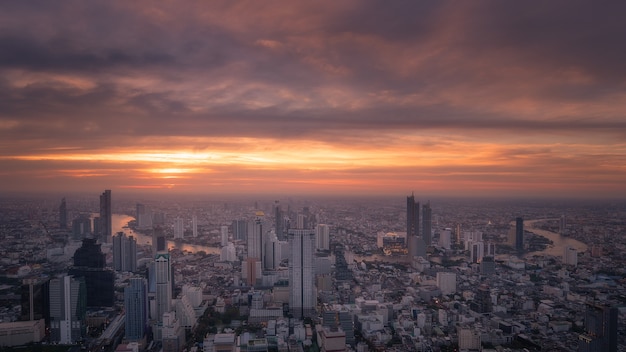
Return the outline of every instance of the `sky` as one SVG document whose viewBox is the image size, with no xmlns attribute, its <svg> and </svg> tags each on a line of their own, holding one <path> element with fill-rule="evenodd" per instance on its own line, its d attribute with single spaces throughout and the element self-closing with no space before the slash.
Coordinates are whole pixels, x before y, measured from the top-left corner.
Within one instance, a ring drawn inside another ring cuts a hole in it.
<svg viewBox="0 0 626 352">
<path fill-rule="evenodd" d="M 523 2 L 506 1 L 345 1 L 6 1 L 0 3 L 0 193 L 17 192 L 142 192 L 205 194 L 263 194 L 359 195 L 490 196 L 626 198 L 626 20 L 626 2 L 595 3 L 578 1 Z"/>
</svg>

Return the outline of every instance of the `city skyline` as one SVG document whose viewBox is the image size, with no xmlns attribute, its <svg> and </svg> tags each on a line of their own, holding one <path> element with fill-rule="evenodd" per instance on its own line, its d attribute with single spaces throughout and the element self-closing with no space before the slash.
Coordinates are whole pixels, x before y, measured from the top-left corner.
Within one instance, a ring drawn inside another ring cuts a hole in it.
<svg viewBox="0 0 626 352">
<path fill-rule="evenodd" d="M 625 3 L 612 3 L 602 7 L 558 1 L 547 3 L 452 2 L 387 4 L 357 1 L 266 4 L 254 2 L 193 2 L 184 4 L 144 2 L 69 2 L 61 3 L 5 3 L 0 6 L 0 74 L 0 168 L 0 192 L 86 192 L 109 188 L 117 193 L 142 192 L 194 194 L 405 195 L 414 190 L 421 200 L 439 196 L 623 198 L 626 194 L 626 121 L 625 52 L 621 49 Z"/>
</svg>

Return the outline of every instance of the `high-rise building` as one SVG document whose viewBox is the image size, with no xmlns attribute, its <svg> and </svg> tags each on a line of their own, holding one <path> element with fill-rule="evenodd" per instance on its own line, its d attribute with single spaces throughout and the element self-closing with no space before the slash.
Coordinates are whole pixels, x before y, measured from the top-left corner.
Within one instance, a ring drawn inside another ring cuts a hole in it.
<svg viewBox="0 0 626 352">
<path fill-rule="evenodd" d="M 478 288 L 473 301 L 470 305 L 470 309 L 476 312 L 481 313 L 488 313 L 492 312 L 493 308 L 492 309 L 491 291 L 488 285 L 482 283 Z"/>
<path fill-rule="evenodd" d="M 281 207 L 278 200 L 276 200 L 274 205 L 275 231 L 276 234 L 279 239 L 284 236 L 284 223 L 282 211 Z"/>
<path fill-rule="evenodd" d="M 426 245 L 426 246 L 430 246 L 432 241 L 432 211 L 429 200 L 427 203 L 423 205 L 422 210 L 422 236 Z"/>
<path fill-rule="evenodd" d="M 20 320 L 25 321 L 30 321 L 34 320 L 45 319 L 47 325 L 50 321 L 49 300 L 49 280 L 31 279 L 26 279 L 22 281 L 21 292 L 21 313 Z"/>
<path fill-rule="evenodd" d="M 87 307 L 113 307 L 115 295 L 114 286 L 115 276 L 113 271 L 105 268 L 106 264 L 106 258 L 99 245 L 94 238 L 85 238 L 81 247 L 76 250 L 74 254 L 74 265 L 69 269 L 68 274 L 77 278 L 83 277 L 85 283 L 86 289 Z"/>
<path fill-rule="evenodd" d="M 315 245 L 315 234 L 313 230 L 307 229 L 290 229 L 288 233 L 289 246 L 290 250 L 289 267 L 289 283 L 290 287 L 289 304 L 291 314 L 297 318 L 309 317 L 315 314 L 316 300 L 316 291 L 314 285 L 314 262 L 313 258 Z"/>
<path fill-rule="evenodd" d="M 85 320 L 86 312 L 86 294 L 85 283 L 83 279 L 65 275 L 59 278 L 51 279 L 49 284 L 50 292 L 50 317 L 51 341 L 63 344 L 73 344 L 80 340 L 85 336 L 86 330 L 86 324 Z"/>
<path fill-rule="evenodd" d="M 153 218 L 151 210 L 143 204 L 136 204 L 136 215 L 137 227 L 140 229 L 149 229 L 153 227 Z"/>
<path fill-rule="evenodd" d="M 137 252 L 136 241 L 133 236 L 128 236 L 128 238 L 124 232 L 118 232 L 116 236 L 113 237 L 113 262 L 114 270 L 118 271 L 135 272 L 137 269 Z"/>
<path fill-rule="evenodd" d="M 443 295 L 447 295 L 455 293 L 457 289 L 456 284 L 456 274 L 452 272 L 438 272 L 436 278 L 437 287 L 440 289 Z"/>
<path fill-rule="evenodd" d="M 103 243 L 107 243 L 112 235 L 112 209 L 111 190 L 105 190 L 100 196 L 100 224 L 99 233 L 100 239 Z"/>
<path fill-rule="evenodd" d="M 59 227 L 62 229 L 67 229 L 67 207 L 65 198 L 62 198 L 61 203 L 59 207 Z"/>
<path fill-rule="evenodd" d="M 184 236 L 184 226 L 183 219 L 182 219 L 179 217 L 177 217 L 174 221 L 174 238 L 177 239 L 182 239 Z"/>
<path fill-rule="evenodd" d="M 564 249 L 563 259 L 563 263 L 567 265 L 577 266 L 578 260 L 578 253 L 576 249 L 569 246 L 566 246 Z"/>
<path fill-rule="evenodd" d="M 156 320 L 161 322 L 163 318 L 163 314 L 171 311 L 172 297 L 172 274 L 170 256 L 169 252 L 158 252 L 155 257 L 155 265 L 156 301 Z"/>
<path fill-rule="evenodd" d="M 263 228 L 261 220 L 258 216 L 256 219 L 249 222 L 247 228 L 248 228 L 247 241 L 247 258 L 255 258 L 259 260 L 263 257 L 263 251 L 262 247 L 263 243 Z"/>
<path fill-rule="evenodd" d="M 153 228 L 152 241 L 152 253 L 155 254 L 159 252 L 166 251 L 168 250 L 167 245 L 167 241 L 165 235 L 164 229 L 160 226 L 156 226 Z"/>
<path fill-rule="evenodd" d="M 329 238 L 330 231 L 329 226 L 325 224 L 318 224 L 316 227 L 316 249 L 319 250 L 330 250 L 330 236 Z"/>
<path fill-rule="evenodd" d="M 515 241 L 515 248 L 518 253 L 518 254 L 522 254 L 524 251 L 524 229 L 523 218 L 517 216 L 516 220 Z"/>
<path fill-rule="evenodd" d="M 414 236 L 419 236 L 420 211 L 419 202 L 415 202 L 415 198 L 413 194 L 409 197 L 407 197 L 407 206 L 406 210 L 407 226 L 407 238 Z"/>
<path fill-rule="evenodd" d="M 617 338 L 618 334 L 618 308 L 594 304 L 587 304 L 584 323 L 584 333 L 579 336 L 579 352 L 616 352 L 618 344 Z"/>
<path fill-rule="evenodd" d="M 131 278 L 128 286 L 124 290 L 125 325 L 126 339 L 132 341 L 142 339 L 146 332 L 148 315 L 147 291 L 146 280 L 142 278 Z"/>
<path fill-rule="evenodd" d="M 192 235 L 194 238 L 198 236 L 198 220 L 196 215 L 194 213 L 192 216 Z"/>
<path fill-rule="evenodd" d="M 490 276 L 494 274 L 495 274 L 495 261 L 493 256 L 485 256 L 481 262 L 480 265 L 480 271 L 482 275 L 486 276 Z"/>
<path fill-rule="evenodd" d="M 451 242 L 452 230 L 449 228 L 445 228 L 447 229 L 442 230 L 440 234 L 439 241 L 439 246 L 445 249 L 451 249 Z"/>
<path fill-rule="evenodd" d="M 233 235 L 233 239 L 234 241 L 239 240 L 246 240 L 247 236 L 247 224 L 246 220 L 233 220 L 231 227 L 231 228 Z"/>
<path fill-rule="evenodd" d="M 88 216 L 84 215 L 80 215 L 72 221 L 72 237 L 76 240 L 81 240 L 92 233 L 91 220 Z"/>
<path fill-rule="evenodd" d="M 470 261 L 473 263 L 480 263 L 482 260 L 484 256 L 484 243 L 482 242 L 471 242 L 470 251 Z"/>
<path fill-rule="evenodd" d="M 228 226 L 222 226 L 220 227 L 221 241 L 221 246 L 223 247 L 228 245 Z"/>
</svg>

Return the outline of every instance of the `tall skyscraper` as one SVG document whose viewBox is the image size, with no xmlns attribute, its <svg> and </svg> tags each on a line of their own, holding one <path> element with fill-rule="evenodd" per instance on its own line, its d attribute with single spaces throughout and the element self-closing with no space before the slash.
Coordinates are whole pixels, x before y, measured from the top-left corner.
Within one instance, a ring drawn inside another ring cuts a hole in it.
<svg viewBox="0 0 626 352">
<path fill-rule="evenodd" d="M 170 256 L 169 252 L 158 252 L 155 257 L 155 265 L 156 299 L 156 320 L 161 322 L 163 318 L 163 314 L 171 311 L 172 297 L 172 274 Z"/>
<path fill-rule="evenodd" d="M 579 352 L 616 352 L 618 344 L 617 338 L 618 326 L 618 308 L 593 304 L 587 304 L 584 323 L 584 333 L 579 336 Z"/>
<path fill-rule="evenodd" d="M 290 287 L 289 304 L 292 315 L 297 318 L 309 317 L 315 315 L 316 299 L 316 290 L 314 284 L 314 262 L 315 234 L 313 230 L 307 229 L 290 229 L 288 233 L 289 246 L 290 250 L 289 265 L 289 283 Z"/>
<path fill-rule="evenodd" d="M 20 319 L 23 321 L 30 321 L 34 320 L 45 319 L 47 325 L 50 321 L 49 302 L 49 280 L 31 279 L 26 279 L 22 281 L 21 294 L 21 315 Z"/>
<path fill-rule="evenodd" d="M 88 216 L 84 215 L 80 215 L 72 221 L 72 237 L 77 240 L 82 240 L 88 235 L 90 235 L 92 231 L 91 220 Z"/>
<path fill-rule="evenodd" d="M 136 204 L 136 215 L 137 227 L 141 229 L 149 229 L 153 227 L 153 219 L 151 210 L 143 204 Z"/>
<path fill-rule="evenodd" d="M 247 258 L 255 258 L 261 260 L 263 255 L 263 228 L 261 220 L 258 216 L 256 219 L 249 222 L 247 228 L 248 228 L 247 241 Z"/>
<path fill-rule="evenodd" d="M 198 236 L 198 220 L 196 214 L 193 214 L 192 217 L 192 235 L 194 238 Z"/>
<path fill-rule="evenodd" d="M 318 224 L 315 231 L 316 235 L 316 249 L 319 250 L 329 250 L 330 248 L 330 240 L 329 236 L 330 230 L 328 225 L 324 224 Z"/>
<path fill-rule="evenodd" d="M 125 326 L 126 339 L 131 341 L 136 340 L 141 340 L 145 334 L 147 325 L 148 312 L 147 299 L 147 287 L 145 279 L 141 278 L 131 278 L 128 286 L 124 290 Z"/>
<path fill-rule="evenodd" d="M 228 226 L 221 226 L 220 229 L 221 241 L 221 246 L 223 247 L 228 245 Z"/>
<path fill-rule="evenodd" d="M 137 269 L 137 250 L 135 237 L 131 236 L 127 237 L 124 232 L 118 232 L 116 236 L 113 237 L 113 262 L 114 270 L 118 271 L 135 272 Z"/>
<path fill-rule="evenodd" d="M 413 194 L 407 198 L 407 207 L 406 211 L 407 227 L 407 233 L 406 242 L 407 240 L 408 253 L 410 257 L 418 256 L 419 248 L 418 238 L 419 234 L 420 214 L 420 207 L 419 202 L 415 202 L 415 198 Z"/>
<path fill-rule="evenodd" d="M 49 284 L 50 290 L 50 317 L 51 341 L 63 344 L 73 344 L 80 340 L 85 336 L 86 330 L 86 324 L 85 320 L 86 312 L 86 294 L 85 283 L 82 278 L 75 278 L 67 275 L 62 277 L 51 279 Z"/>
<path fill-rule="evenodd" d="M 87 303 L 87 307 L 113 307 L 115 295 L 114 288 L 114 281 L 115 279 L 114 272 L 105 268 L 106 264 L 106 259 L 104 254 L 101 250 L 101 245 L 97 243 L 95 239 L 91 238 L 85 238 L 81 247 L 76 250 L 74 254 L 74 266 L 69 269 L 68 273 L 76 278 L 83 277 L 85 282 Z"/>
<path fill-rule="evenodd" d="M 99 232 L 100 239 L 103 243 L 107 243 L 112 235 L 112 217 L 111 194 L 111 190 L 105 190 L 100 196 L 100 225 Z"/>
<path fill-rule="evenodd" d="M 174 222 L 174 238 L 177 239 L 182 239 L 184 236 L 184 226 L 183 219 L 177 217 Z"/>
<path fill-rule="evenodd" d="M 407 198 L 407 206 L 406 210 L 407 226 L 407 238 L 414 236 L 419 236 L 420 211 L 419 202 L 415 202 L 415 198 L 413 194 Z"/>
<path fill-rule="evenodd" d="M 275 228 L 275 232 L 278 238 L 280 239 L 284 234 L 284 222 L 281 207 L 278 200 L 276 200 L 274 206 Z"/>
<path fill-rule="evenodd" d="M 59 225 L 60 229 L 67 229 L 67 209 L 66 202 L 65 198 L 62 198 L 61 203 L 59 207 Z"/>
<path fill-rule="evenodd" d="M 246 240 L 247 234 L 247 222 L 244 220 L 233 220 L 231 227 L 232 227 L 233 239 L 234 241 L 241 240 Z"/>
<path fill-rule="evenodd" d="M 524 229 L 523 218 L 517 216 L 516 221 L 515 243 L 515 248 L 518 254 L 522 254 L 524 251 Z"/>
<path fill-rule="evenodd" d="M 432 241 L 432 211 L 429 200 L 427 203 L 423 205 L 422 210 L 422 235 L 426 246 L 430 246 Z"/>
<path fill-rule="evenodd" d="M 155 254 L 159 252 L 166 251 L 167 251 L 167 241 L 165 236 L 164 229 L 160 226 L 156 226 L 153 228 L 152 241 L 152 253 Z"/>
</svg>

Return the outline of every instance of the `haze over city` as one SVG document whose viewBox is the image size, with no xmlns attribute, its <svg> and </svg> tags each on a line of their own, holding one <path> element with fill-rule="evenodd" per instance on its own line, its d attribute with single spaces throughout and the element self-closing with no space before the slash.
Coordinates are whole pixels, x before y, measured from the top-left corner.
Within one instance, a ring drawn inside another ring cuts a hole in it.
<svg viewBox="0 0 626 352">
<path fill-rule="evenodd" d="M 0 9 L 0 192 L 91 192 L 95 189 L 113 189 L 119 193 L 149 190 L 164 193 L 370 194 L 405 195 L 414 190 L 423 196 L 498 196 L 623 198 L 626 194 L 626 113 L 624 36 L 626 4 L 619 2 L 602 4 L 557 1 L 545 3 L 475 2 L 392 3 L 367 1 L 266 2 L 39 2 L 3 2 Z"/>
</svg>

